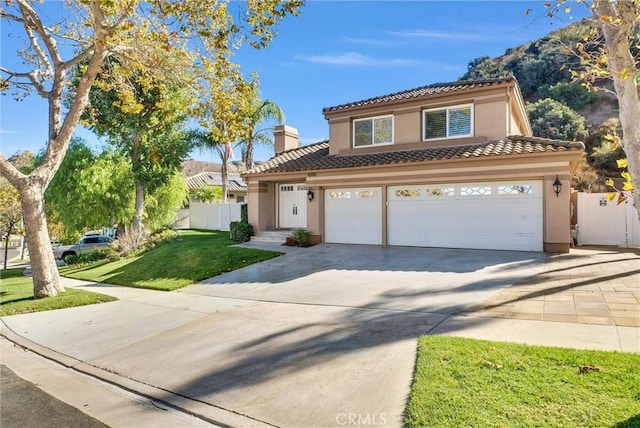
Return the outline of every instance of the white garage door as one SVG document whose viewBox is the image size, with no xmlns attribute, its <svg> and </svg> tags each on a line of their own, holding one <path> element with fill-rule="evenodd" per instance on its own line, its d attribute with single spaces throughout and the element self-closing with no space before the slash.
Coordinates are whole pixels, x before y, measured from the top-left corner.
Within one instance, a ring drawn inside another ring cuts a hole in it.
<svg viewBox="0 0 640 428">
<path fill-rule="evenodd" d="M 353 188 L 331 189 L 325 190 L 325 242 L 332 243 L 369 244 L 382 245 L 382 190 L 379 186 L 374 188 Z"/>
<path fill-rule="evenodd" d="M 542 181 L 482 183 L 396 186 L 388 188 L 388 245 L 512 250 L 533 251 L 542 251 L 543 243 L 543 220 Z"/>
</svg>

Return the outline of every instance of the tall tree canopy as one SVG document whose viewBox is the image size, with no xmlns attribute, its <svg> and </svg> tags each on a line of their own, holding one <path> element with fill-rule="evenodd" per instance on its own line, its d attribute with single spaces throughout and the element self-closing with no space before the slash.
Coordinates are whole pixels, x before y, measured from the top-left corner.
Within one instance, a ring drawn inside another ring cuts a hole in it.
<svg viewBox="0 0 640 428">
<path fill-rule="evenodd" d="M 581 61 L 582 68 L 572 74 L 588 87 L 592 87 L 598 80 L 606 77 L 611 79 L 619 108 L 619 117 L 622 133 L 621 143 L 627 159 L 622 163 L 627 170 L 623 174 L 629 179 L 628 187 L 633 188 L 634 205 L 640 219 L 640 119 L 640 44 L 640 0 L 594 0 L 590 2 L 579 1 L 591 10 L 593 19 L 598 23 L 601 31 L 585 35 L 584 40 L 577 45 Z M 569 13 L 572 5 L 565 0 L 561 0 L 553 3 L 545 3 L 550 17 L 563 10 Z M 598 38 L 595 50 L 588 45 Z"/>
<path fill-rule="evenodd" d="M 255 145 L 273 145 L 273 140 L 271 136 L 272 127 L 267 125 L 268 122 L 275 122 L 279 124 L 283 123 L 285 119 L 284 113 L 276 103 L 270 100 L 262 100 L 257 94 L 251 102 L 250 113 L 246 120 L 248 125 L 247 134 L 241 137 L 240 142 L 242 149 L 242 160 L 247 170 L 253 168 L 254 164 L 254 149 Z"/>
<path fill-rule="evenodd" d="M 216 101 L 217 79 L 234 69 L 230 57 L 245 41 L 255 48 L 266 48 L 274 36 L 276 26 L 288 15 L 297 14 L 304 0 L 249 0 L 235 3 L 228 0 L 148 1 L 133 0 L 42 2 L 34 0 L 13 0 L 3 2 L 0 19 L 20 31 L 26 46 L 15 53 L 23 60 L 19 70 L 0 65 L 0 89 L 25 96 L 32 92 L 45 99 L 48 104 L 49 129 L 45 152 L 39 165 L 29 175 L 21 173 L 0 155 L 0 172 L 20 191 L 34 280 L 34 294 L 37 298 L 55 295 L 62 290 L 47 230 L 44 203 L 44 193 L 65 156 L 70 139 L 88 103 L 89 92 L 108 57 L 117 56 L 123 66 L 110 72 L 123 78 L 112 79 L 115 84 L 138 72 L 161 69 L 164 63 L 157 61 L 158 50 L 148 47 L 158 46 L 189 63 L 194 77 L 206 88 L 212 88 L 198 102 L 210 106 Z M 78 85 L 71 85 L 72 70 L 79 66 Z M 122 108 L 135 108 L 135 100 L 124 99 Z M 62 107 L 65 95 L 69 101 L 67 110 Z M 210 72 L 219 68 L 219 74 Z"/>
<path fill-rule="evenodd" d="M 110 143 L 129 155 L 133 172 L 135 191 L 135 213 L 131 227 L 136 234 L 142 231 L 145 196 L 174 175 L 191 148 L 180 129 L 187 121 L 189 108 L 194 104 L 195 83 L 189 72 L 189 63 L 180 55 L 173 56 L 161 48 L 149 46 L 149 51 L 160 51 L 153 56 L 160 69 L 173 71 L 160 73 L 156 70 L 138 70 L 125 76 L 117 72 L 127 59 L 121 60 L 115 57 L 109 57 L 89 94 L 90 105 L 82 117 L 83 122 L 98 135 L 107 137 Z"/>
<path fill-rule="evenodd" d="M 586 136 L 586 128 L 585 119 L 567 106 L 550 98 L 546 98 L 534 103 L 526 103 L 526 109 L 531 122 L 533 133 L 536 136 L 548 138 L 575 141 L 584 139 Z"/>
<path fill-rule="evenodd" d="M 127 224 L 133 217 L 133 180 L 130 161 L 121 153 L 111 149 L 95 155 L 82 139 L 73 138 L 64 160 L 46 192 L 45 197 L 48 213 L 55 212 L 57 219 L 64 225 L 66 234 L 72 236 L 86 232 L 86 228 L 93 229 L 116 224 Z"/>
</svg>

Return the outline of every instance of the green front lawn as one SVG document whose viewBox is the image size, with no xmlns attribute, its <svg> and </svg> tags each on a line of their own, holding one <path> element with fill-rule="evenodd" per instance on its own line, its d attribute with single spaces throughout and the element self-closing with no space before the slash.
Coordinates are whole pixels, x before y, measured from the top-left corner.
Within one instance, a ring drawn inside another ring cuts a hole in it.
<svg viewBox="0 0 640 428">
<path fill-rule="evenodd" d="M 100 263 L 88 266 L 61 266 L 59 269 L 62 276 L 105 283 L 160 290 L 173 290 L 231 271 L 278 256 L 282 253 L 235 247 L 230 247 L 234 242 L 229 239 L 229 232 L 215 231 L 200 231 L 188 230 L 179 232 L 179 239 L 153 249 L 141 255 L 108 263 Z"/>
<path fill-rule="evenodd" d="M 597 351 L 589 351 L 492 342 L 442 336 L 424 336 L 419 341 L 415 376 L 406 419 L 406 427 L 640 427 L 640 355 Z M 583 373 L 578 369 L 588 366 Z"/>
<path fill-rule="evenodd" d="M 68 289 L 54 298 L 34 299 L 32 278 L 23 275 L 24 268 L 17 268 L 0 271 L 0 316 L 4 316 L 66 308 L 106 302 L 117 300 L 113 297 L 87 291 L 74 289 Z"/>
</svg>

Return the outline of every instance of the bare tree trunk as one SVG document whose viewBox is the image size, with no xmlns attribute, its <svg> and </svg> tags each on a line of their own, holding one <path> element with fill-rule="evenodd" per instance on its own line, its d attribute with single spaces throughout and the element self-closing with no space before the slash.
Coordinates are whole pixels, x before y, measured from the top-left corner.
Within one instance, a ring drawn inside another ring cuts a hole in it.
<svg viewBox="0 0 640 428">
<path fill-rule="evenodd" d="M 226 204 L 227 202 L 227 184 L 228 180 L 227 165 L 227 160 L 228 162 L 227 156 L 225 151 L 225 156 L 223 156 L 221 170 L 222 187 L 223 199 L 223 203 Z"/>
<path fill-rule="evenodd" d="M 137 179 L 135 181 L 135 211 L 133 220 L 132 227 L 133 232 L 137 234 L 142 232 L 143 225 L 142 224 L 144 208 L 144 184 Z"/>
<path fill-rule="evenodd" d="M 27 242 L 31 264 L 35 299 L 55 296 L 60 292 L 64 292 L 64 288 L 61 283 L 48 231 L 44 203 L 44 188 L 32 185 L 21 190 L 23 217 L 25 223 Z"/>
<path fill-rule="evenodd" d="M 25 258 L 26 239 L 26 236 L 24 235 L 22 236 L 21 237 L 21 260 L 24 260 Z"/>
<path fill-rule="evenodd" d="M 139 134 L 137 134 L 133 137 L 132 158 L 132 164 L 135 180 L 135 207 L 134 216 L 132 224 L 132 232 L 137 235 L 142 232 L 142 222 L 144 207 L 144 186 L 142 182 L 139 178 L 141 163 L 140 159 L 141 151 L 141 142 Z"/>
<path fill-rule="evenodd" d="M 4 264 L 3 269 L 6 270 L 7 268 L 8 248 L 11 231 L 11 229 L 10 228 L 7 232 L 7 235 L 6 233 L 4 241 L 5 246 L 4 251 Z"/>
<path fill-rule="evenodd" d="M 250 136 L 246 143 L 245 148 L 243 152 L 243 162 L 247 170 L 253 168 L 254 163 L 253 158 L 254 160 L 254 148 L 253 135 Z"/>
<path fill-rule="evenodd" d="M 640 98 L 635 78 L 638 71 L 635 60 L 631 52 L 630 40 L 640 13 L 640 7 L 632 0 L 620 0 L 615 3 L 605 0 L 595 0 L 595 18 L 600 20 L 605 38 L 605 48 L 608 59 L 608 70 L 612 78 L 619 105 L 619 116 L 623 134 L 622 138 L 623 146 L 628 162 L 628 171 L 632 177 L 634 204 L 640 220 Z M 602 18 L 606 16 L 620 19 L 616 25 Z"/>
</svg>

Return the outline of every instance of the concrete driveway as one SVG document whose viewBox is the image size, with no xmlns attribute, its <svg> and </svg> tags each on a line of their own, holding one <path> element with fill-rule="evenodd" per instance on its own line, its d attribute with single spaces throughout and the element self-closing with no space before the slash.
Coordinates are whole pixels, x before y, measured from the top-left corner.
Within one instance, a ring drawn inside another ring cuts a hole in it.
<svg viewBox="0 0 640 428">
<path fill-rule="evenodd" d="M 401 426 L 414 368 L 416 340 L 458 311 L 538 272 L 544 268 L 544 254 L 536 253 L 414 248 L 385 248 L 374 246 L 321 245 L 306 249 L 297 249 L 286 255 L 185 288 L 179 292 L 157 292 L 66 280 L 69 285 L 118 296 L 120 301 L 99 305 L 2 318 L 11 331 L 59 354 L 73 358 L 67 364 L 126 386 L 204 417 L 218 425 L 241 426 L 322 427 L 343 426 L 347 424 Z M 487 319 L 477 318 L 471 322 L 481 324 Z"/>
</svg>

